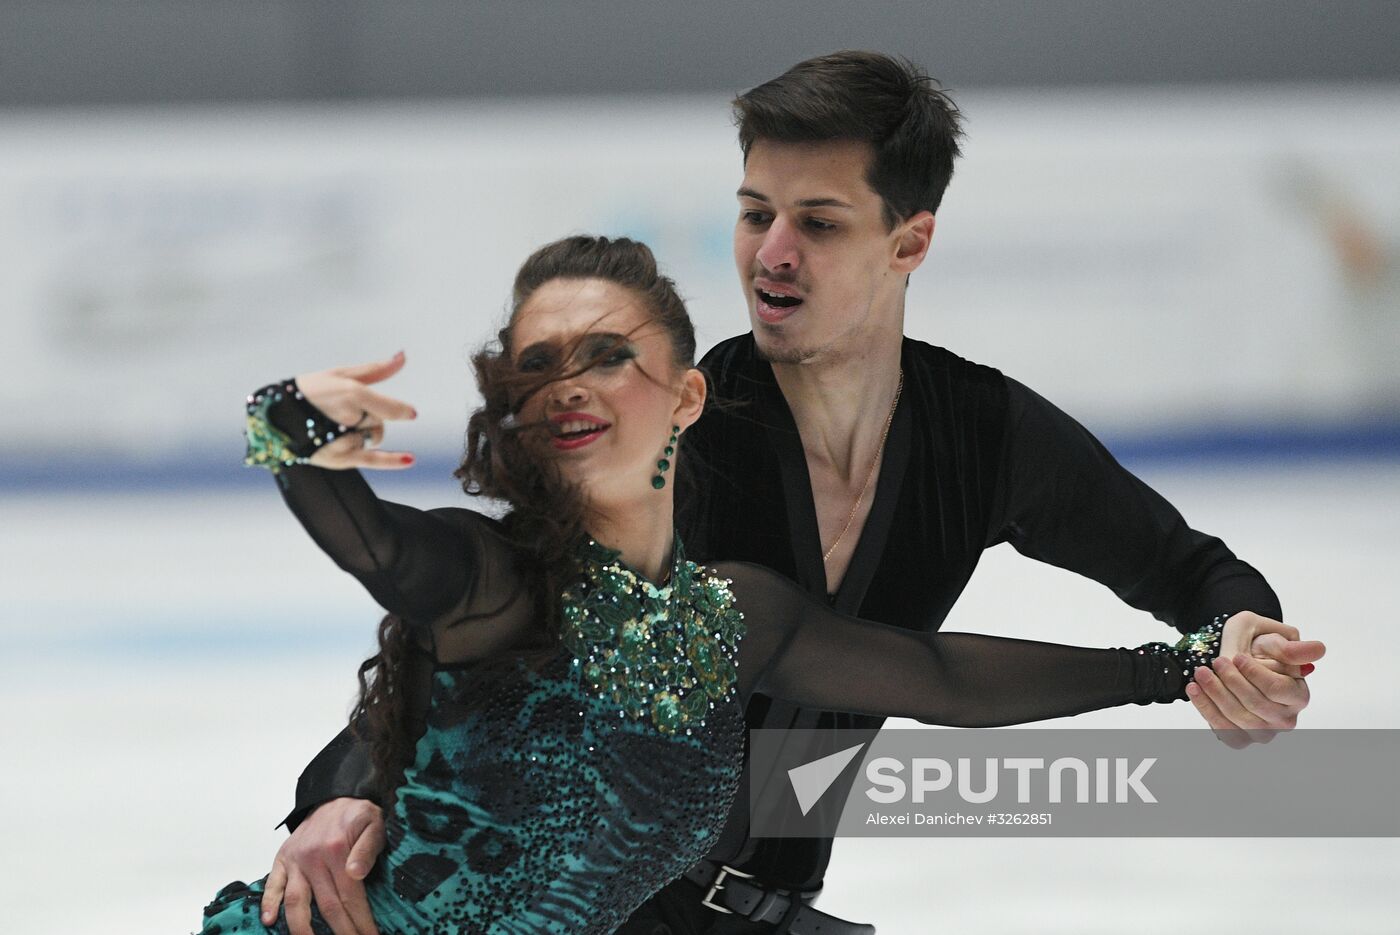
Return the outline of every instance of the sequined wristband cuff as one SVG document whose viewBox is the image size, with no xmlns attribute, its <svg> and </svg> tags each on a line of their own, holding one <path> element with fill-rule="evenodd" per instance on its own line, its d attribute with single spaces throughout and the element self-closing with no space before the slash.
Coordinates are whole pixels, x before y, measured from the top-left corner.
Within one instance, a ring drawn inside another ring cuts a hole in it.
<svg viewBox="0 0 1400 935">
<path fill-rule="evenodd" d="M 331 420 L 305 399 L 293 378 L 266 386 L 247 397 L 246 406 L 247 417 L 245 465 L 267 468 L 275 474 L 285 467 L 308 463 L 311 456 L 322 446 L 350 430 L 347 426 Z M 274 422 L 271 412 L 274 407 L 289 407 L 290 411 L 279 414 L 282 426 L 293 420 L 298 427 L 290 433 Z"/>
<path fill-rule="evenodd" d="M 1174 692 L 1172 697 L 1177 700 L 1186 698 L 1184 685 L 1192 681 L 1195 669 L 1200 666 L 1208 666 L 1220 654 L 1221 636 L 1226 622 L 1233 613 L 1226 613 L 1216 617 L 1202 629 L 1186 635 L 1173 645 L 1162 642 L 1149 643 L 1138 648 L 1138 654 L 1160 656 L 1182 674 L 1183 679 L 1179 692 Z"/>
</svg>

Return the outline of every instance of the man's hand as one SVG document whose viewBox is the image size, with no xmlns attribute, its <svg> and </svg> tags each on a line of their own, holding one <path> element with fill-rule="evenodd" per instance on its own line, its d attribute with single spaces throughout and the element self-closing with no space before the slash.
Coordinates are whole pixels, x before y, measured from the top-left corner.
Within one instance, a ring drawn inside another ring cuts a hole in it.
<svg viewBox="0 0 1400 935">
<path fill-rule="evenodd" d="M 354 798 L 336 798 L 314 809 L 280 848 L 267 879 L 261 906 L 262 923 L 268 926 L 275 924 L 280 906 L 285 904 L 287 921 L 291 935 L 312 935 L 311 910 L 313 902 L 336 935 L 379 935 L 362 882 L 385 847 L 383 811 L 372 802 Z"/>
<path fill-rule="evenodd" d="M 1297 629 L 1251 612 L 1241 612 L 1228 619 L 1221 638 L 1221 651 L 1212 668 L 1197 667 L 1195 681 L 1186 686 L 1187 695 L 1221 741 L 1236 749 L 1257 742 L 1269 742 L 1278 731 L 1294 729 L 1298 715 L 1311 699 L 1304 677 L 1312 671 L 1314 663 L 1325 654 L 1325 645 L 1317 641 L 1300 641 Z"/>
</svg>

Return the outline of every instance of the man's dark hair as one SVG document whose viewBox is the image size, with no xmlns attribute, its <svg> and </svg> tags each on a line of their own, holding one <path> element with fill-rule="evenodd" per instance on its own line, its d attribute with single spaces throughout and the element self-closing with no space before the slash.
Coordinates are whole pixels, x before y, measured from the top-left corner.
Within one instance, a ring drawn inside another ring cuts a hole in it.
<svg viewBox="0 0 1400 935">
<path fill-rule="evenodd" d="M 808 142 L 852 140 L 870 143 L 874 152 L 866 181 L 882 199 L 885 221 L 889 227 L 923 210 L 936 212 L 953 172 L 954 159 L 960 155 L 961 115 L 951 99 L 922 69 L 905 59 L 868 51 L 843 51 L 802 61 L 778 77 L 740 95 L 732 102 L 745 162 L 755 141 Z"/>
</svg>

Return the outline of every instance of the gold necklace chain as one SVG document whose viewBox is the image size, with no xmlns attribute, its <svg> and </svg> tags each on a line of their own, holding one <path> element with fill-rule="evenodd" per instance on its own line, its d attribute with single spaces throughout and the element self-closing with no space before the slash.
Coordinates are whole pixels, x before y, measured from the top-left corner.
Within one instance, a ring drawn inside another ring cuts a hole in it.
<svg viewBox="0 0 1400 935">
<path fill-rule="evenodd" d="M 824 564 L 828 561 L 844 536 L 849 530 L 874 477 L 875 469 L 879 461 L 885 445 L 902 391 L 903 375 L 901 366 L 896 390 L 878 446 L 861 490 L 852 507 L 842 531 L 823 556 Z"/>
</svg>

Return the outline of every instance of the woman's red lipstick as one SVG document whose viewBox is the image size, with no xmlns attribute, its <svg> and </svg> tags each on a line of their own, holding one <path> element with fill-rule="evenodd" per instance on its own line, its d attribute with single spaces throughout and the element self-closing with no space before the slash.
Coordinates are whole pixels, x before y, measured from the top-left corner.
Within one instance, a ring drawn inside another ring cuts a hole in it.
<svg viewBox="0 0 1400 935">
<path fill-rule="evenodd" d="M 549 417 L 554 435 L 550 442 L 558 450 L 571 450 L 583 447 L 595 440 L 610 427 L 609 423 L 587 413 L 575 412 L 568 412 Z"/>
</svg>

